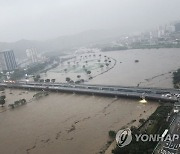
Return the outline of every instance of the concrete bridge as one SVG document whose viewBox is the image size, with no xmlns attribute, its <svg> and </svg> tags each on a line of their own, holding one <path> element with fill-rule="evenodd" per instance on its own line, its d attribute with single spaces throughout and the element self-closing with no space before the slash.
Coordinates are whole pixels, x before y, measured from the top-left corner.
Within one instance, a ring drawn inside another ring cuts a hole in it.
<svg viewBox="0 0 180 154">
<path fill-rule="evenodd" d="M 140 99 L 144 98 L 148 100 L 153 100 L 165 102 L 173 102 L 171 103 L 178 101 L 178 97 L 180 97 L 180 89 L 171 89 L 153 88 L 127 87 L 123 86 L 105 85 L 99 85 L 79 84 L 57 83 L 46 83 L 26 82 L 6 83 L 2 82 L 1 84 L 0 82 L 0 86 L 10 88 L 17 88 L 35 90 L 42 90 L 60 92 L 76 93 L 83 94 L 89 94 L 107 96 L 116 97 L 135 98 Z"/>
</svg>

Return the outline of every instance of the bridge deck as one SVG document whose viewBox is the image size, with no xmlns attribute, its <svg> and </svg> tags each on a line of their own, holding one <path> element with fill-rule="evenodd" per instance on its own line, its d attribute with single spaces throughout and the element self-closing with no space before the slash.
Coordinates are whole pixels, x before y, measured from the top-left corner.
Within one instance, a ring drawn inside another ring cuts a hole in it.
<svg viewBox="0 0 180 154">
<path fill-rule="evenodd" d="M 152 88 L 130 87 L 121 86 L 105 85 L 95 85 L 81 84 L 77 84 L 57 83 L 37 83 L 33 82 L 29 83 L 24 83 L 18 82 L 20 83 L 0 83 L 0 86 L 7 87 L 12 88 L 10 87 L 17 88 L 32 89 L 45 90 L 56 91 L 67 92 L 71 92 L 83 94 L 92 94 L 108 96 L 126 97 L 133 98 L 143 98 L 145 97 L 146 99 L 153 100 L 169 102 L 176 102 L 178 98 L 174 97 L 174 94 L 179 94 L 180 92 L 180 90 L 172 89 Z M 172 97 L 164 97 L 165 94 L 172 94 Z"/>
</svg>

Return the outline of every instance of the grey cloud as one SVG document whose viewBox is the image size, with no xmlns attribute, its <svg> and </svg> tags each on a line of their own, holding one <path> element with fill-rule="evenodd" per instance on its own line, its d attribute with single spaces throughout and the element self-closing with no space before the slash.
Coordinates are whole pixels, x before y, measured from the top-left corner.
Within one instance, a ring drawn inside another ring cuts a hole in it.
<svg viewBox="0 0 180 154">
<path fill-rule="evenodd" d="M 28 39 L 39 40 L 43 40 L 56 37 L 63 35 L 68 35 L 91 29 L 112 29 L 116 28 L 123 32 L 141 31 L 157 26 L 162 23 L 163 24 L 167 22 L 179 19 L 180 9 L 180 0 L 0 0 L 0 41 L 13 41 L 18 40 L 23 38 Z"/>
</svg>

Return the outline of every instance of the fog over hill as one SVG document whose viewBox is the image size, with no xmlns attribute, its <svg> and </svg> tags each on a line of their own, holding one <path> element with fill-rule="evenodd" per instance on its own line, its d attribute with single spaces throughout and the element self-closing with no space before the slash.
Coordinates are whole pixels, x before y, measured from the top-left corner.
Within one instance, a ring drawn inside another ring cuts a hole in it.
<svg viewBox="0 0 180 154">
<path fill-rule="evenodd" d="M 64 36 L 61 36 L 57 38 L 43 41 L 28 40 L 24 39 L 20 40 L 16 42 L 0 42 L 0 50 L 13 49 L 15 53 L 15 55 L 19 58 L 25 57 L 26 55 L 25 50 L 29 48 L 36 48 L 39 53 L 52 52 L 65 53 L 74 49 L 84 46 L 89 46 L 93 45 L 97 43 L 105 43 L 113 40 L 114 39 L 115 39 L 121 35 L 121 33 L 119 30 L 118 32 L 115 30 L 88 30 L 90 31 L 85 31 L 77 34 Z"/>
<path fill-rule="evenodd" d="M 68 52 L 69 50 L 77 48 L 81 46 L 87 46 L 113 40 L 117 37 L 121 36 L 121 34 L 136 32 L 142 32 L 167 23 L 173 21 L 179 20 L 180 8 L 179 10 L 180 0 L 169 1 L 171 0 L 137 0 L 139 1 L 131 0 L 85 0 L 78 0 L 74 1 L 66 0 L 43 0 L 33 0 L 29 1 L 19 0 L 5 0 L 1 1 L 0 10 L 0 19 L 1 23 L 0 30 L 0 50 L 13 49 L 18 57 L 25 57 L 25 49 L 34 47 L 40 52 Z"/>
</svg>

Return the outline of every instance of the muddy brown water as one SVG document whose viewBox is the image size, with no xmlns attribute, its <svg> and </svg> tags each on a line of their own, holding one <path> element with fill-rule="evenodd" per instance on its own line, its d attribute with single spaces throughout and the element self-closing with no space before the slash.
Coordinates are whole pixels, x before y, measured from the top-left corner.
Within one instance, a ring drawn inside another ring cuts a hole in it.
<svg viewBox="0 0 180 154">
<path fill-rule="evenodd" d="M 142 87 L 156 87 L 169 88 L 173 88 L 172 73 L 174 71 L 175 71 L 180 68 L 180 49 L 136 49 L 138 50 L 116 51 L 104 53 L 106 55 L 116 59 L 117 61 L 116 65 L 113 70 L 112 68 L 109 72 L 97 77 L 89 82 L 89 83 L 94 84 L 110 84 L 115 85 L 132 86 L 136 86 L 138 85 Z M 139 62 L 135 64 L 135 60 L 139 60 Z"/>
<path fill-rule="evenodd" d="M 30 101 L 36 92 L 34 91 L 26 91 L 5 89 L 6 101 L 5 107 L 0 108 L 0 153 L 3 154 L 65 154 L 95 154 L 102 150 L 109 139 L 108 136 L 108 131 L 113 130 L 117 131 L 123 126 L 128 124 L 133 120 L 137 120 L 137 121 L 131 125 L 138 125 L 138 119 L 146 118 L 154 112 L 158 105 L 158 102 L 149 102 L 146 104 L 140 104 L 138 100 L 134 100 L 117 98 L 95 96 L 60 93 L 49 93 L 51 94 L 38 100 L 34 100 L 26 105 L 18 107 L 14 109 L 9 109 L 7 105 L 17 100 L 24 98 Z M 172 71 L 178 69 L 180 66 L 180 54 L 179 49 L 154 49 L 150 50 L 134 50 L 110 52 L 102 53 L 116 59 L 117 63 L 115 67 L 109 71 L 89 81 L 92 84 L 108 84 L 132 86 L 136 86 L 139 84 L 140 86 L 161 87 L 173 88 L 172 81 Z M 133 62 L 138 59 L 139 63 Z"/>
<path fill-rule="evenodd" d="M 133 120 L 133 119 L 138 120 L 141 118 L 145 118 L 151 114 L 156 108 L 158 104 L 154 102 L 149 103 L 145 105 L 141 104 L 136 100 L 120 99 L 105 97 L 85 95 L 68 94 L 58 93 L 50 93 L 50 95 L 22 106 L 20 106 L 14 109 L 8 109 L 8 104 L 15 100 L 22 98 L 31 99 L 35 92 L 29 91 L 28 93 L 24 93 L 20 90 L 11 90 L 12 94 L 9 94 L 10 90 L 6 89 L 7 102 L 4 108 L 0 110 L 0 148 L 2 154 L 24 154 L 28 153 L 37 154 L 47 154 L 51 153 L 56 154 L 91 154 L 98 153 L 108 141 L 108 130 L 117 130 Z"/>
</svg>

